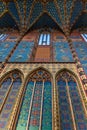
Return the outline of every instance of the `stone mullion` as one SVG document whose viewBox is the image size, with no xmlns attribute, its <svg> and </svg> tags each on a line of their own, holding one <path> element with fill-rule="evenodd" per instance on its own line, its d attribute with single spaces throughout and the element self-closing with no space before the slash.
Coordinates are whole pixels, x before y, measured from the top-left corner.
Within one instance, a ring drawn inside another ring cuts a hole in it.
<svg viewBox="0 0 87 130">
<path fill-rule="evenodd" d="M 10 52 L 6 58 L 4 62 L 3 61 L 0 67 L 0 74 L 4 68 L 6 65 L 6 64 L 9 60 L 12 55 L 18 46 L 23 36 L 24 35 L 20 35 L 20 36 L 17 40 L 15 45 Z"/>
<path fill-rule="evenodd" d="M 73 58 L 76 63 L 77 69 L 79 74 L 84 87 L 84 90 L 87 90 L 87 79 L 85 73 L 81 64 L 77 55 L 74 47 L 72 42 L 70 38 L 68 37 L 67 41 L 68 39 L 68 43 L 70 47 L 71 53 L 72 51 Z"/>
<path fill-rule="evenodd" d="M 27 130 L 29 129 L 29 125 L 30 121 L 31 112 L 33 101 L 35 90 L 36 85 L 36 81 L 34 81 L 34 84 L 32 94 L 30 105 L 29 112 L 28 113 L 28 117 L 26 129 Z"/>
<path fill-rule="evenodd" d="M 57 88 L 56 87 L 55 74 L 53 77 L 53 130 L 60 130 L 60 118 L 59 113 L 58 100 Z"/>
</svg>

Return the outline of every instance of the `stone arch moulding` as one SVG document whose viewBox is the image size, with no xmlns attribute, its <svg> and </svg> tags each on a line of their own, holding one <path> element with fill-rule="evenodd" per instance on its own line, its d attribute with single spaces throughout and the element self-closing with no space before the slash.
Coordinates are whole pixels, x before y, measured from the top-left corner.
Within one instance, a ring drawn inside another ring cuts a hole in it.
<svg viewBox="0 0 87 130">
<path fill-rule="evenodd" d="M 84 94 L 82 90 L 82 87 L 79 80 L 78 76 L 73 72 L 67 69 L 63 69 L 59 71 L 56 74 L 56 85 L 58 101 L 58 105 L 59 113 L 60 113 L 59 115 L 60 119 L 61 129 L 66 129 L 66 127 L 70 129 L 79 130 L 81 129 L 81 122 L 83 122 L 83 129 L 87 129 L 86 123 L 85 121 L 87 117 L 87 112 L 86 103 L 86 99 L 84 99 Z M 67 122 L 65 121 L 66 119 L 64 118 L 67 118 Z M 72 123 L 69 121 L 72 120 Z M 64 108 L 66 109 L 63 109 Z M 80 117 L 82 118 L 79 118 Z"/>
<path fill-rule="evenodd" d="M 39 67 L 34 69 L 30 72 L 29 72 L 25 78 L 25 83 L 26 85 L 27 81 L 32 73 L 39 70 L 43 70 L 47 72 L 47 74 L 48 72 L 51 78 L 51 81 L 53 79 L 53 75 L 52 74 L 49 70 L 44 67 Z"/>
<path fill-rule="evenodd" d="M 0 83 L 3 82 L 4 79 L 8 77 L 11 73 L 15 73 L 15 72 L 19 73 L 22 80 L 24 79 L 24 75 L 22 71 L 16 68 L 17 69 L 13 69 L 3 74 L 2 75 L 0 78 Z"/>
</svg>

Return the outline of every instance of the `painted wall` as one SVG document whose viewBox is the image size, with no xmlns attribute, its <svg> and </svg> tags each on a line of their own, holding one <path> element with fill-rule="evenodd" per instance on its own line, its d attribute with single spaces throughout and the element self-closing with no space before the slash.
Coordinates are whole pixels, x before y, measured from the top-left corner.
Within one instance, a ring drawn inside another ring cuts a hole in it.
<svg viewBox="0 0 87 130">
<path fill-rule="evenodd" d="M 27 34 L 27 35 L 23 37 L 22 41 L 21 41 L 16 49 L 12 55 L 9 61 L 10 62 L 28 62 L 30 59 L 31 54 L 34 44 L 35 39 L 36 41 L 36 33 L 34 32 L 30 33 Z"/>
<path fill-rule="evenodd" d="M 53 49 L 54 53 L 54 61 L 61 62 L 73 62 L 73 59 L 72 54 L 70 50 L 69 46 L 64 36 L 61 34 L 57 32 L 56 34 L 56 31 L 53 35 L 53 47 L 54 51 Z"/>
<path fill-rule="evenodd" d="M 79 59 L 86 74 L 87 74 L 87 44 L 80 35 L 80 34 L 73 33 L 71 37 L 73 37 L 75 34 L 75 37 L 78 37 L 76 38 L 74 38 L 72 39 L 74 47 L 76 51 L 77 55 Z"/>
<path fill-rule="evenodd" d="M 25 62 L 29 61 L 31 52 L 32 52 L 32 49 L 34 45 L 34 42 L 21 41 L 16 49 L 12 55 L 9 61 L 12 62 Z"/>
</svg>

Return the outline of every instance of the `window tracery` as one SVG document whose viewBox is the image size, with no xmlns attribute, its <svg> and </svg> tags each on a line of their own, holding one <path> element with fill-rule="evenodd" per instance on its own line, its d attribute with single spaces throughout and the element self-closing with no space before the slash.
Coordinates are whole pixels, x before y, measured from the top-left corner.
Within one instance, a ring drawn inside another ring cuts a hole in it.
<svg viewBox="0 0 87 130">
<path fill-rule="evenodd" d="M 26 87 L 25 94 L 23 100 L 22 106 L 20 112 L 17 125 L 16 130 L 23 129 L 23 130 L 27 129 L 32 130 L 32 129 L 39 130 L 37 129 L 42 130 L 48 129 L 46 130 L 52 130 L 52 90 L 51 77 L 49 73 L 42 69 L 40 69 L 38 70 L 33 72 L 29 77 Z"/>
<path fill-rule="evenodd" d="M 63 130 L 67 130 L 67 129 L 72 130 L 76 130 L 79 129 L 77 130 L 85 129 L 83 130 L 87 129 L 86 119 L 84 110 L 83 105 L 81 99 L 81 97 L 79 93 L 77 83 L 75 79 L 69 72 L 65 71 L 61 72 L 57 77 L 57 81 L 58 93 L 59 103 L 60 119 L 61 129 Z"/>
<path fill-rule="evenodd" d="M 10 118 L 12 110 L 16 100 L 19 90 L 21 86 L 22 81 L 21 76 L 22 75 L 18 72 L 11 72 L 10 74 L 5 77 L 5 80 L 4 78 L 0 85 L 0 124 L 1 122 L 0 129 L 4 128 L 2 129 L 6 129 L 8 124 L 7 124 Z"/>
</svg>

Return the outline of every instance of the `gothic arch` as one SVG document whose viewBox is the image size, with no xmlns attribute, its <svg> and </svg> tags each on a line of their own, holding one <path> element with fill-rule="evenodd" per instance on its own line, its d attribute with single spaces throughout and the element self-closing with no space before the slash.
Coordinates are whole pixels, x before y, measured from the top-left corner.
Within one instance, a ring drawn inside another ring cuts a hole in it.
<svg viewBox="0 0 87 130">
<path fill-rule="evenodd" d="M 60 125 L 62 130 L 66 130 L 67 129 L 74 130 L 72 129 L 76 130 L 87 129 L 87 125 L 85 121 L 86 120 L 85 111 L 86 113 L 85 109 L 86 111 L 83 101 L 81 91 L 79 88 L 79 82 L 78 78 L 75 74 L 75 73 L 67 69 L 63 69 L 58 72 L 57 71 L 56 78 L 56 82 L 58 97 L 58 102 L 60 117 Z M 82 122 L 82 126 L 81 124 Z"/>
<path fill-rule="evenodd" d="M 20 76 L 23 82 L 24 76 L 24 75 L 21 70 L 20 70 L 16 68 L 16 69 L 11 70 L 3 74 L 0 79 L 0 85 L 3 81 L 4 80 L 8 77 L 10 77 L 8 76 L 12 73 L 17 73 L 15 72 L 19 73 Z"/>
<path fill-rule="evenodd" d="M 42 130 L 47 129 L 53 130 L 52 129 L 52 80 L 51 82 L 52 77 L 51 73 L 47 72 L 49 71 L 41 67 L 39 67 L 32 71 L 28 74 L 25 80 L 25 86 L 24 84 L 25 91 L 23 97 L 23 99 L 20 112 L 19 115 L 18 121 L 16 126 L 16 130 L 22 129 L 26 129 L 26 128 L 30 130 L 34 129 L 37 128 L 35 129 L 40 129 L 42 126 Z M 47 125 L 45 121 L 45 120 L 47 120 Z M 26 110 L 24 109 L 25 107 L 26 109 Z M 26 115 L 26 120 L 25 118 Z M 22 125 L 25 124 L 24 126 Z M 27 101 L 27 105 L 26 103 Z M 27 114 L 26 112 L 27 110 Z M 24 112 L 24 116 L 23 114 Z"/>
<path fill-rule="evenodd" d="M 58 76 L 61 72 L 65 71 L 69 72 L 72 76 L 76 78 L 78 81 L 79 82 L 78 76 L 75 74 L 76 73 L 66 68 L 64 68 L 60 70 L 56 73 L 55 77 L 57 77 L 57 74 Z"/>
<path fill-rule="evenodd" d="M 32 73 L 38 71 L 39 70 L 43 70 L 48 73 L 49 73 L 49 74 L 51 78 L 52 81 L 53 77 L 53 76 L 49 70 L 43 67 L 39 67 L 32 70 L 32 71 L 28 73 L 25 79 L 25 81 L 24 85 L 26 85 L 29 78 Z"/>
<path fill-rule="evenodd" d="M 6 129 L 9 123 L 9 117 L 10 119 L 12 115 L 11 114 L 14 108 L 19 92 L 22 85 L 23 79 L 23 75 L 21 71 L 17 69 L 15 69 L 13 70 L 8 72 L 3 75 L 0 80 L 0 122 L 2 119 L 2 123 L 6 125 L 2 126 L 5 128 L 3 129 Z M 4 115 L 7 115 L 7 118 L 4 117 Z M 0 126 L 0 130 L 2 128 L 1 124 Z M 6 122 L 8 123 L 5 123 Z"/>
</svg>

